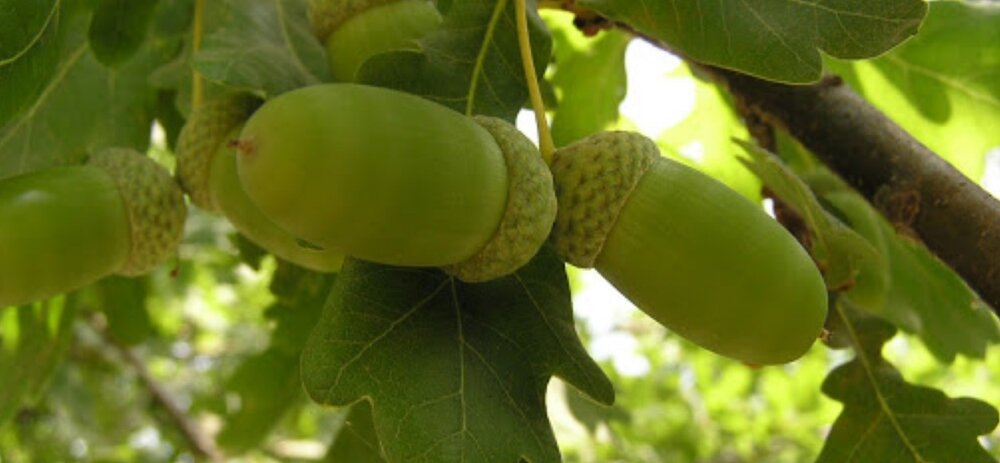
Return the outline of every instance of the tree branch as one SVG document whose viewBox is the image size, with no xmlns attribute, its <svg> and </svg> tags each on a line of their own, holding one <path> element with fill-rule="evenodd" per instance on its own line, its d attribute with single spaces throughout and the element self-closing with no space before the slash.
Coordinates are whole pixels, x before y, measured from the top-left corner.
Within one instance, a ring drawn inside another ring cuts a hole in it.
<svg viewBox="0 0 1000 463">
<path fill-rule="evenodd" d="M 792 86 L 770 82 L 714 67 L 702 67 L 737 99 L 773 123 L 784 128 L 869 200 L 898 228 L 916 235 L 939 257 L 954 269 L 994 310 L 1000 313 L 1000 202 L 926 147 L 854 92 L 836 76 L 829 76 L 814 85 Z"/>
<path fill-rule="evenodd" d="M 755 112 L 767 122 L 783 128 L 862 194 L 900 230 L 923 241 L 931 251 L 954 270 L 1000 317 L 1000 202 L 929 149 L 853 91 L 836 76 L 827 76 L 816 84 L 796 86 L 767 81 L 728 70 L 700 64 L 678 53 L 663 42 L 638 32 L 628 24 L 608 21 L 608 25 L 631 33 L 664 50 L 680 57 L 727 89 L 743 111 Z M 559 5 L 568 11 L 581 14 L 571 2 Z"/>
</svg>

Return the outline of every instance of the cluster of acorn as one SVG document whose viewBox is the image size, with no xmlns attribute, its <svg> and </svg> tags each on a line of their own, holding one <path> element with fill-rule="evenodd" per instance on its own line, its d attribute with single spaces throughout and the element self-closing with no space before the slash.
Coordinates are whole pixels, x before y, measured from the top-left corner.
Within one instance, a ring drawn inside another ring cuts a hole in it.
<svg viewBox="0 0 1000 463">
<path fill-rule="evenodd" d="M 250 96 L 236 95 L 210 102 L 192 112 L 178 142 L 178 179 L 197 206 L 224 214 L 244 235 L 280 257 L 317 271 L 336 271 L 346 256 L 392 265 L 439 268 L 465 282 L 482 282 L 508 275 L 527 263 L 547 241 L 568 264 L 595 268 L 644 311 L 670 329 L 715 352 L 753 364 L 783 363 L 797 358 L 810 347 L 822 329 L 828 302 L 823 280 L 808 254 L 784 229 L 755 205 L 711 178 L 661 156 L 652 140 L 627 132 L 602 132 L 557 150 L 550 166 L 546 165 L 536 147 L 508 122 L 488 117 L 467 117 L 430 101 L 403 92 L 348 83 L 315 85 L 282 94 L 262 104 Z M 94 167 L 76 167 L 19 177 L 0 182 L 0 223 L 40 224 L 22 234 L 0 231 L 0 306 L 27 302 L 79 287 L 115 270 L 129 275 L 149 267 L 141 236 L 156 238 L 160 258 L 178 243 L 184 211 L 180 194 L 164 186 L 118 188 L 147 178 L 127 177 L 123 181 Z M 331 56 L 349 56 L 349 64 L 331 63 L 336 73 L 352 78 L 363 59 L 341 50 L 338 40 L 369 44 L 357 36 L 370 27 L 351 28 L 351 20 L 373 21 L 370 8 L 354 18 L 328 18 L 318 6 L 314 11 L 318 31 L 348 31 L 323 34 Z M 62 245 L 56 253 L 37 244 L 72 243 L 75 230 L 43 229 L 53 216 L 87 216 L 88 223 L 114 231 L 107 249 Z M 401 0 L 374 8 L 420 8 L 431 17 L 393 43 L 378 42 L 366 48 L 368 55 L 396 47 L 435 24 L 433 5 L 424 0 Z M 102 264 L 58 282 L 38 283 L 45 268 L 100 257 Z M 93 212 L 96 195 L 108 196 L 109 210 Z M 133 229 L 130 237 L 119 209 L 126 210 Z M 146 216 L 148 224 L 135 227 L 135 216 Z M 149 230 L 160 225 L 172 227 L 158 235 Z M 49 261 L 33 261 L 36 255 L 57 256 Z M 68 169 L 75 169 L 73 186 L 67 183 Z M 139 213 L 124 201 L 141 202 Z M 163 174 L 156 174 L 156 185 L 163 184 Z"/>
</svg>

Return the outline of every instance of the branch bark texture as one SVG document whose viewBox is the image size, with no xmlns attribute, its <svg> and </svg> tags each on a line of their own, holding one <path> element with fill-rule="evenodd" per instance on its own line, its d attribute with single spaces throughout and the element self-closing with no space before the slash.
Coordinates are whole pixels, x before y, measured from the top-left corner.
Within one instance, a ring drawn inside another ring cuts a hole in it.
<svg viewBox="0 0 1000 463">
<path fill-rule="evenodd" d="M 704 68 L 746 106 L 786 130 L 874 204 L 898 228 L 910 231 L 919 238 L 940 258 L 953 269 L 1000 315 L 1000 202 L 922 144 L 834 76 L 830 76 L 813 85 L 793 86 L 766 81 L 727 70 L 715 68 Z"/>
</svg>

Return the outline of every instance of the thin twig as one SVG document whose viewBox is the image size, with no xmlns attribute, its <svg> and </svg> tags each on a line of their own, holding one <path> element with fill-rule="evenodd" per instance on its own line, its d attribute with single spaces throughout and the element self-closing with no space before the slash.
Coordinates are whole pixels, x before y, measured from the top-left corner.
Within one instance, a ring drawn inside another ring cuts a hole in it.
<svg viewBox="0 0 1000 463">
<path fill-rule="evenodd" d="M 515 0 L 515 11 L 518 40 L 523 69 L 535 117 L 539 139 L 539 148 L 542 156 L 546 163 L 550 165 L 555 149 L 553 139 L 548 126 L 544 104 L 537 79 L 537 73 L 534 65 L 527 22 L 526 0 Z"/>
<path fill-rule="evenodd" d="M 150 394 L 155 403 L 161 406 L 165 410 L 170 422 L 174 425 L 187 442 L 190 448 L 197 456 L 205 458 L 213 462 L 220 462 L 224 461 L 222 454 L 215 445 L 213 440 L 209 437 L 188 417 L 186 413 L 169 392 L 152 377 L 144 363 L 131 349 L 114 339 L 107 330 L 103 319 L 96 318 L 91 321 L 91 325 L 108 346 L 112 347 L 129 366 L 134 370 L 143 386 Z"/>
</svg>

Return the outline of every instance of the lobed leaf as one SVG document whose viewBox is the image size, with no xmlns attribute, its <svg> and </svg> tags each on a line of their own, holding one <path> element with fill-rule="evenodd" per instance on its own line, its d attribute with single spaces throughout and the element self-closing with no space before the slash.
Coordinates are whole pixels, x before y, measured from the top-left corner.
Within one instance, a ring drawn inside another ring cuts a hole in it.
<svg viewBox="0 0 1000 463">
<path fill-rule="evenodd" d="M 395 268 L 350 259 L 339 275 L 323 315 L 306 346 L 302 361 L 304 384 L 309 397 L 322 404 L 340 406 L 364 399 L 372 403 L 375 427 L 387 461 L 426 462 L 478 461 L 513 462 L 522 457 L 535 463 L 559 461 L 559 452 L 546 415 L 545 390 L 549 375 L 557 374 L 601 403 L 612 403 L 614 392 L 609 381 L 585 351 L 576 334 L 564 266 L 547 248 L 525 267 L 510 276 L 482 284 L 463 284 L 434 269 Z"/>
<path fill-rule="evenodd" d="M 149 74 L 176 53 L 179 41 L 148 41 L 137 54 L 117 68 L 109 69 L 100 64 L 89 49 L 86 38 L 90 15 L 76 2 L 58 1 L 58 22 L 51 25 L 58 28 L 58 39 L 55 73 L 41 80 L 42 89 L 15 118 L 0 126 L 0 179 L 52 166 L 79 162 L 88 153 L 108 146 L 129 147 L 144 151 L 149 146 L 150 128 L 155 113 L 157 93 L 147 82 Z M 29 91 L 18 87 L 8 87 L 0 76 L 0 92 Z"/>
<path fill-rule="evenodd" d="M 404 51 L 387 53 L 371 57 L 358 72 L 358 82 L 397 89 L 428 98 L 467 115 L 479 114 L 513 120 L 528 97 L 516 34 L 513 0 L 464 0 L 452 3 L 444 13 L 443 22 L 438 29 L 419 41 L 421 51 Z M 533 9 L 529 7 L 529 31 L 536 71 L 541 75 L 544 71 L 550 55 L 550 40 L 541 21 Z"/>
<path fill-rule="evenodd" d="M 156 7 L 157 0 L 102 0 L 95 10 L 90 25 L 88 34 L 91 49 L 99 61 L 108 66 L 115 66 L 127 60 L 138 51 L 144 41 Z"/>
<path fill-rule="evenodd" d="M 854 63 L 828 61 L 828 66 L 898 124 L 969 177 L 978 181 L 984 173 L 986 152 L 1000 145 L 1000 107 L 1000 61 L 996 58 L 1000 52 L 1000 4 L 984 2 L 931 1 L 928 17 L 918 35 L 890 53 L 873 60 Z"/>
<path fill-rule="evenodd" d="M 43 390 L 49 379 L 64 357 L 73 336 L 72 326 L 75 319 L 76 307 L 73 296 L 56 298 L 24 307 L 0 309 L 0 376 L 4 392 L 0 396 L 0 430 L 20 408 L 35 400 Z"/>
<path fill-rule="evenodd" d="M 381 454 L 381 446 L 373 423 L 372 408 L 369 402 L 362 400 L 351 406 L 350 411 L 323 460 L 326 463 L 339 463 L 343 462 L 360 463 L 386 463 Z"/>
<path fill-rule="evenodd" d="M 7 27 L 0 27 L 0 128 L 28 107 L 36 100 L 56 73 L 60 59 L 60 44 L 64 40 L 67 9 L 61 0 L 6 0 L 0 10 L 0 23 Z"/>
<path fill-rule="evenodd" d="M 625 0 L 581 0 L 579 4 L 597 11 L 607 17 L 629 24 L 640 32 L 662 41 L 682 54 L 700 62 L 735 70 L 770 80 L 792 83 L 806 83 L 818 80 L 822 70 L 821 51 L 838 58 L 855 59 L 878 56 L 915 34 L 926 13 L 927 5 L 923 0 L 736 0 L 732 1 L 688 0 L 643 1 Z"/>
<path fill-rule="evenodd" d="M 630 36 L 620 31 L 609 31 L 592 40 L 579 40 L 581 33 L 569 24 L 568 17 L 561 16 L 552 18 L 555 59 L 555 70 L 550 79 L 553 85 L 560 93 L 559 105 L 553 116 L 551 130 L 556 146 L 564 146 L 615 124 L 619 117 L 619 107 L 626 93 L 625 50 L 631 40 Z"/>
<path fill-rule="evenodd" d="M 307 0 L 282 1 L 270 0 L 228 1 L 228 14 L 223 25 L 205 38 L 201 49 L 193 58 L 193 66 L 209 80 L 252 92 L 265 99 L 300 87 L 316 84 L 330 80 L 329 71 L 323 47 L 312 34 L 307 17 Z"/>
<path fill-rule="evenodd" d="M 968 463 L 995 461 L 977 440 L 977 436 L 989 433 L 998 423 L 997 410 L 984 402 L 969 398 L 950 399 L 940 391 L 907 383 L 896 369 L 881 356 L 881 347 L 895 334 L 895 328 L 880 319 L 860 316 L 837 304 L 837 314 L 856 353 L 855 359 L 831 372 L 821 388 L 825 394 L 843 403 L 844 407 L 832 428 L 817 463 L 853 461 Z"/>
</svg>

